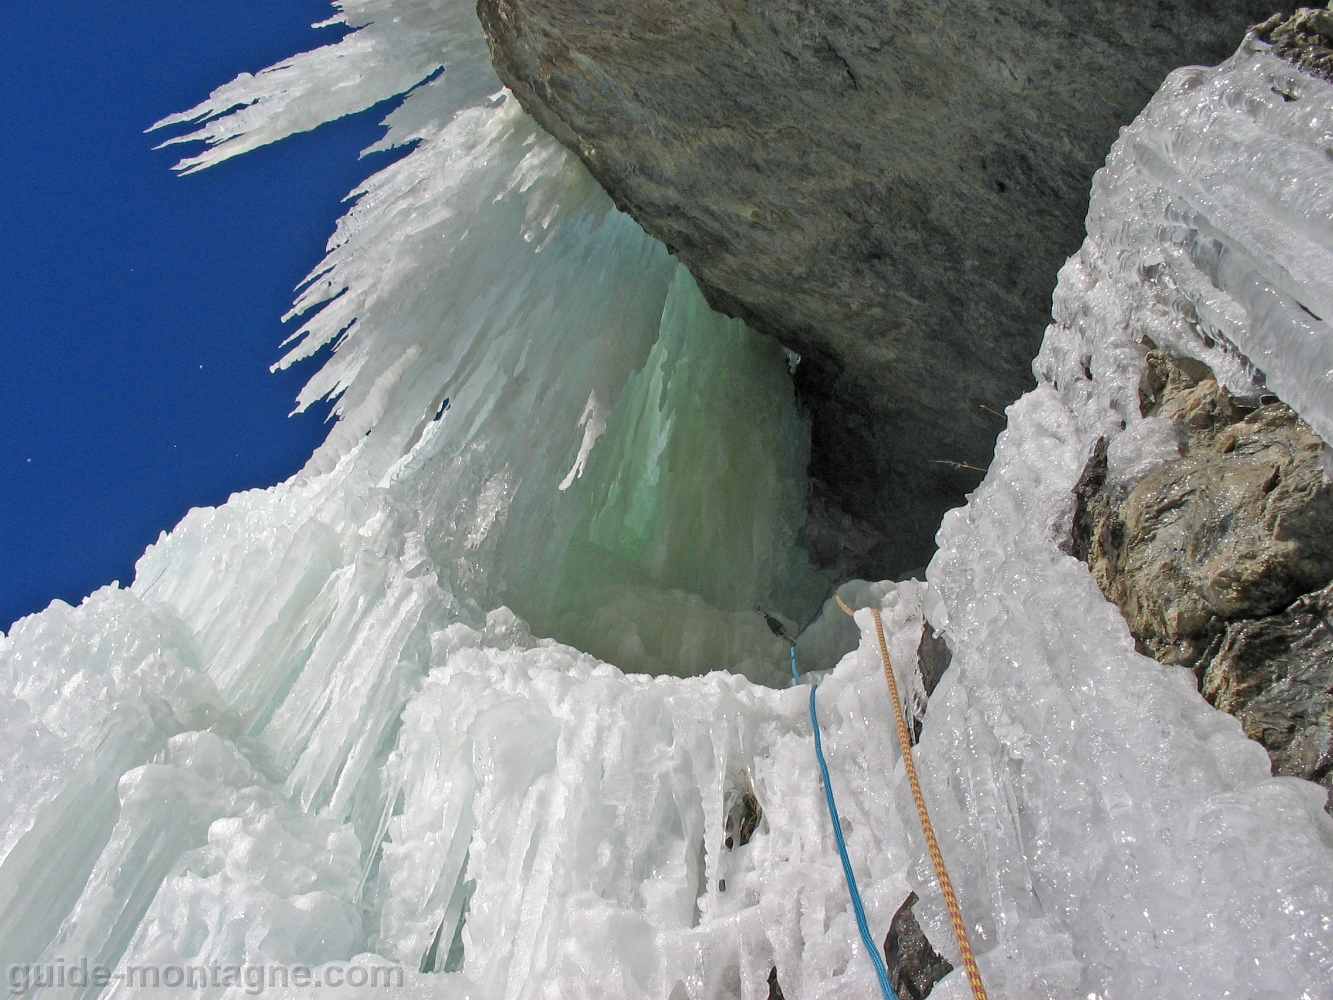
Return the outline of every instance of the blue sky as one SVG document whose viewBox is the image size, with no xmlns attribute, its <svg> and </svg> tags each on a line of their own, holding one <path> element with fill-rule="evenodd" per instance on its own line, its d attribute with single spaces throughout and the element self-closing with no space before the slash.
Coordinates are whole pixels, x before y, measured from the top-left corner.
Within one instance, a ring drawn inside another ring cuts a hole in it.
<svg viewBox="0 0 1333 1000">
<path fill-rule="evenodd" d="M 0 191 L 0 544 L 0 628 L 58 598 L 73 602 L 114 579 L 129 584 L 135 559 L 192 506 L 218 504 L 237 489 L 271 485 L 296 471 L 326 432 L 325 409 L 289 419 L 293 398 L 318 361 L 279 374 L 268 373 L 287 331 L 280 322 L 296 285 L 317 262 L 349 189 L 388 161 L 384 154 L 358 161 L 357 153 L 380 135 L 383 106 L 180 179 L 168 169 L 188 146 L 152 151 L 160 137 L 142 131 L 167 113 L 187 109 L 222 82 L 338 36 L 308 27 L 331 13 L 326 0 L 45 0 L 10 0 L 0 50 L 7 85 L 0 89 Z"/>
</svg>

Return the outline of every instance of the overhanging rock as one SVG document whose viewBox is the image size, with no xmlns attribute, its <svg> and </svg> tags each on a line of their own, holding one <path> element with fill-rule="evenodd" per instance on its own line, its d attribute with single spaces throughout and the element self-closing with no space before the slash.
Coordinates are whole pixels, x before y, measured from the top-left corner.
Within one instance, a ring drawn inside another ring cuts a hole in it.
<svg viewBox="0 0 1333 1000">
<path fill-rule="evenodd" d="M 581 158 L 618 204 L 687 264 L 712 304 L 802 354 L 797 386 L 814 415 L 810 548 L 817 563 L 876 579 L 924 564 L 941 514 L 978 483 L 1003 420 L 997 412 L 1031 385 L 1030 363 L 1047 320 L 1056 271 L 1081 242 L 1090 181 L 1120 127 L 1132 121 L 1170 69 L 1185 63 L 1215 63 L 1229 54 L 1248 25 L 1271 14 L 1270 0 L 1026 0 L 1016 3 L 727 0 L 479 0 L 478 8 L 498 73 L 532 116 Z"/>
</svg>

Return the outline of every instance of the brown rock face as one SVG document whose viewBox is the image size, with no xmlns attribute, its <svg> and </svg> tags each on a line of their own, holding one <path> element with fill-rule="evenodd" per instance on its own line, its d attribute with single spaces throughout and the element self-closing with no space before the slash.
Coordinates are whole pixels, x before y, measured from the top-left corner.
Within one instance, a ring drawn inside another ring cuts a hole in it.
<svg viewBox="0 0 1333 1000">
<path fill-rule="evenodd" d="M 1300 8 L 1288 19 L 1277 13 L 1257 28 L 1258 37 L 1272 44 L 1274 53 L 1293 62 L 1308 72 L 1328 80 L 1333 80 L 1333 3 L 1326 9 Z"/>
<path fill-rule="evenodd" d="M 1333 588 L 1325 588 L 1301 598 L 1280 615 L 1229 624 L 1220 649 L 1205 670 L 1202 691 L 1210 703 L 1239 717 L 1247 735 L 1266 746 L 1276 774 L 1307 778 L 1333 790 Z M 1327 809 L 1333 814 L 1333 795 Z"/>
<path fill-rule="evenodd" d="M 1239 407 L 1203 364 L 1152 353 L 1141 393 L 1142 413 L 1171 421 L 1182 453 L 1125 490 L 1108 481 L 1106 448 L 1099 448 L 1081 478 L 1072 540 L 1074 553 L 1086 562 L 1104 594 L 1119 605 L 1141 648 L 1161 661 L 1191 667 L 1201 676 L 1205 698 L 1241 719 L 1247 733 L 1268 748 L 1275 772 L 1333 784 L 1333 596 L 1333 489 L 1323 481 L 1323 442 L 1284 404 L 1276 401 L 1252 410 Z"/>
<path fill-rule="evenodd" d="M 1146 476 L 1121 497 L 1105 481 L 1105 454 L 1095 457 L 1082 479 L 1075 538 L 1076 553 L 1086 560 L 1105 595 L 1120 606 L 1140 643 L 1159 660 L 1196 668 L 1216 652 L 1227 622 L 1273 615 L 1333 577 L 1333 493 L 1322 479 L 1323 442 L 1284 404 L 1275 402 L 1244 413 L 1202 365 L 1178 366 L 1159 354 L 1152 354 L 1144 391 L 1145 415 L 1172 420 L 1183 455 Z"/>
<path fill-rule="evenodd" d="M 1004 406 L 1032 385 L 1029 366 L 1047 320 L 1057 268 L 1081 241 L 1090 181 L 1121 126 L 1131 122 L 1171 68 L 1190 62 L 1217 62 L 1234 50 L 1248 25 L 1270 14 L 1269 0 L 479 0 L 478 9 L 500 76 L 537 121 L 581 158 L 620 206 L 679 255 L 714 305 L 802 354 L 797 386 L 815 418 L 809 540 L 816 563 L 878 579 L 924 563 L 942 511 L 960 503 L 988 463 Z"/>
</svg>

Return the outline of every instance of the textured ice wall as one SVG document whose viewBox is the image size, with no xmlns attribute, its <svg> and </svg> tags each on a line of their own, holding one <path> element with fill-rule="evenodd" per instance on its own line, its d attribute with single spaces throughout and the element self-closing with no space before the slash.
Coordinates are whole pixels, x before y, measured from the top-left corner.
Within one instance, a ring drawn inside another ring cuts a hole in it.
<svg viewBox="0 0 1333 1000">
<path fill-rule="evenodd" d="M 346 4 L 354 24 L 382 18 L 327 52 L 232 85 L 212 108 L 259 101 L 212 126 L 217 157 L 364 104 L 450 64 L 395 111 L 390 142 L 416 137 L 414 152 L 367 183 L 301 306 L 324 302 L 295 350 L 340 342 L 308 394 L 340 389 L 340 422 L 300 477 L 191 514 L 143 557 L 132 589 L 104 588 L 75 610 L 60 604 L 18 623 L 0 643 L 0 963 L 87 959 L 117 966 L 400 961 L 411 996 L 765 998 L 773 965 L 788 998 L 865 997 L 875 988 L 849 912 L 816 776 L 802 692 L 761 687 L 738 675 L 635 677 L 531 633 L 500 601 L 560 609 L 525 592 L 530 570 L 591 522 L 623 555 L 606 582 L 629 594 L 600 637 L 620 639 L 638 601 L 689 601 L 686 593 L 633 587 L 634 573 L 696 573 L 657 527 L 692 517 L 689 497 L 650 472 L 654 421 L 697 421 L 719 394 L 690 331 L 728 332 L 702 312 L 685 279 L 499 94 L 465 4 Z M 1213 217 L 1163 225 L 1181 185 L 1153 182 L 1144 148 L 1184 177 L 1248 130 L 1283 156 L 1233 158 L 1226 173 L 1231 228 L 1214 257 L 1270 263 L 1291 252 L 1262 195 L 1285 163 L 1312 191 L 1330 191 L 1319 115 L 1298 110 L 1331 90 L 1248 48 L 1223 69 L 1178 73 L 1118 145 L 1094 195 L 1088 244 L 1064 269 L 1034 391 L 1014 405 L 986 482 L 943 526 L 929 583 L 846 588 L 850 601 L 883 603 L 900 678 L 909 682 L 923 613 L 944 630 L 955 659 L 931 702 L 919 752 L 929 799 L 996 997 L 1333 998 L 1333 833 L 1314 785 L 1270 777 L 1264 752 L 1197 695 L 1187 674 L 1136 654 L 1124 623 L 1078 562 L 1065 554 L 1074 483 L 1097 436 L 1114 435 L 1126 477 L 1154 459 L 1136 404 L 1144 337 L 1214 360 L 1236 385 L 1258 390 L 1241 356 L 1216 353 L 1262 334 L 1281 347 L 1260 365 L 1308 417 L 1324 384 L 1266 310 L 1235 297 L 1206 269 L 1192 286 L 1159 263 Z M 953 953 L 896 756 L 878 657 L 866 641 L 821 684 L 819 703 L 835 788 L 876 937 L 910 888 L 933 943 Z M 734 328 L 726 362 L 762 388 L 780 372 Z M 726 849 L 726 816 L 749 788 L 765 814 L 750 843 Z M 752 456 L 762 496 L 781 491 L 777 465 Z M 817 652 L 835 618 L 811 631 L 806 666 L 830 666 Z M 1327 216 L 1306 213 L 1290 239 L 1328 232 Z M 770 435 L 784 461 L 800 462 L 799 436 Z M 759 392 L 760 414 L 782 426 L 781 397 Z M 687 434 L 681 460 L 713 454 Z M 1231 326 L 1209 333 L 1203 315 L 1227 315 Z M 965 996 L 956 973 L 935 995 Z"/>
<path fill-rule="evenodd" d="M 1099 438 L 1107 436 L 1112 473 L 1128 483 L 1176 451 L 1174 441 L 1140 413 L 1138 389 L 1145 367 L 1146 341 L 1206 360 L 1240 394 L 1262 393 L 1263 380 L 1328 435 L 1333 331 L 1315 317 L 1333 292 L 1333 271 L 1323 263 L 1333 242 L 1333 165 L 1329 157 L 1333 86 L 1300 73 L 1250 40 L 1221 67 L 1179 69 L 1120 138 L 1094 182 L 1086 243 L 1061 271 L 1050 326 L 1034 368 L 1039 387 L 1010 407 L 991 470 L 967 507 L 946 514 L 930 568 L 929 619 L 949 637 L 955 661 L 932 700 L 922 741 L 922 764 L 939 805 L 985 938 L 993 943 L 994 977 L 1022 995 L 1333 997 L 1333 827 L 1321 812 L 1323 792 L 1306 782 L 1272 777 L 1262 749 L 1241 738 L 1238 724 L 1204 705 L 1190 673 L 1139 656 L 1117 610 L 1103 599 L 1084 566 L 1063 552 L 1073 514 L 1072 489 Z"/>
<path fill-rule="evenodd" d="M 1333 318 L 1333 191 L 1329 183 L 1333 125 L 1333 93 L 1325 82 L 1270 54 L 1268 44 L 1249 39 L 1223 72 L 1194 68 L 1174 72 L 1142 115 L 1122 136 L 1095 182 L 1088 220 L 1089 235 L 1103 252 L 1108 270 L 1157 299 L 1166 320 L 1158 331 L 1165 345 L 1208 361 L 1234 390 L 1243 394 L 1248 376 L 1255 376 L 1300 412 L 1322 437 L 1333 440 L 1333 329 L 1324 317 Z"/>
</svg>

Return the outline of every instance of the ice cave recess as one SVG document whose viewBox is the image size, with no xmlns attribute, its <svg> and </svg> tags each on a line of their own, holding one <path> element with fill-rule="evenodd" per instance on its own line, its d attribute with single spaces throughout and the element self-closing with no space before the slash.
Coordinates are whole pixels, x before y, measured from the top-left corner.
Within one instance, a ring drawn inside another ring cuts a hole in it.
<svg viewBox="0 0 1333 1000">
<path fill-rule="evenodd" d="M 828 583 L 805 568 L 799 545 L 808 437 L 782 349 L 707 309 L 693 283 L 498 86 L 471 6 L 446 0 L 345 0 L 339 18 L 355 30 L 337 42 L 229 84 L 185 116 L 209 148 L 183 165 L 192 170 L 406 91 L 382 144 L 415 147 L 364 185 L 295 307 L 305 317 L 287 359 L 336 346 L 299 401 L 335 394 L 338 422 L 300 475 L 189 515 L 143 555 L 133 583 L 17 621 L 0 647 L 0 965 L 142 967 L 398 965 L 412 997 L 767 997 L 772 969 L 791 1000 L 870 995 L 874 976 L 856 937 L 812 755 L 804 692 L 780 686 L 784 651 L 752 609 L 761 603 L 798 622 L 818 609 Z M 1109 436 L 1127 476 L 1142 475 L 1163 453 L 1137 407 L 1145 339 L 1207 362 L 1238 393 L 1276 390 L 1322 434 L 1330 434 L 1333 284 L 1333 90 L 1250 40 L 1221 68 L 1178 70 L 1118 142 L 1093 187 L 1087 242 L 1062 270 L 1033 390 L 1009 408 L 990 472 L 965 507 L 946 515 L 926 581 L 844 585 L 849 601 L 882 606 L 901 683 L 919 699 L 915 652 L 924 627 L 940 630 L 953 656 L 925 715 L 918 765 L 994 997 L 1333 998 L 1333 829 L 1317 785 L 1270 776 L 1265 752 L 1201 699 L 1189 674 L 1137 654 L 1123 619 L 1061 544 L 1069 533 L 1074 485 L 1096 441 Z M 958 965 L 893 743 L 888 699 L 864 611 L 862 641 L 820 684 L 821 721 L 851 855 L 877 936 L 911 890 L 929 940 Z M 763 811 L 749 843 L 726 847 L 727 811 L 747 791 Z M 817 625 L 804 654 L 807 667 L 831 668 L 839 637 Z M 966 996 L 957 971 L 932 996 Z M 104 993 L 135 993 L 122 975 Z"/>
</svg>

